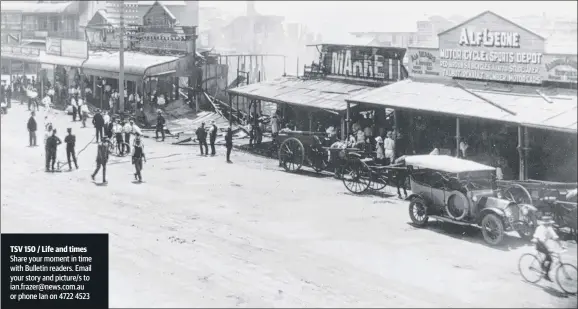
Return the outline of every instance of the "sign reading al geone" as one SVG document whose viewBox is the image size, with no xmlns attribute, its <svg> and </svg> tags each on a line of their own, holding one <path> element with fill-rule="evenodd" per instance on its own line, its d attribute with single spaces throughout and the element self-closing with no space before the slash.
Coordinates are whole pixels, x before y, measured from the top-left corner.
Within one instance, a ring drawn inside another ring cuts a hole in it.
<svg viewBox="0 0 578 309">
<path fill-rule="evenodd" d="M 558 82 L 577 83 L 578 69 L 578 64 L 577 66 L 578 58 L 576 55 L 544 55 L 544 66 L 546 71 L 545 76 L 545 80 L 550 81 Z"/>
<path fill-rule="evenodd" d="M 448 77 L 456 77 L 482 80 L 506 82 L 536 84 L 541 84 L 544 76 L 544 38 L 537 35 L 491 12 L 487 12 L 459 27 L 444 32 L 439 35 L 440 49 L 440 59 L 441 75 Z"/>
</svg>

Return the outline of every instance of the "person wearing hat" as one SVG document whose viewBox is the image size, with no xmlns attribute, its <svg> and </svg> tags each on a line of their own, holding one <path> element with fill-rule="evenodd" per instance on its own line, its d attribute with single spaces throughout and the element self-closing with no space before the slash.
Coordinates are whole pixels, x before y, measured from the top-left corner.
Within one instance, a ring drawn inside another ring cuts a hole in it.
<svg viewBox="0 0 578 309">
<path fill-rule="evenodd" d="M 108 148 L 108 138 L 106 137 L 102 137 L 100 145 L 99 143 L 97 147 L 97 151 L 96 164 L 97 164 L 96 168 L 94 172 L 91 176 L 92 180 L 94 181 L 96 175 L 99 171 L 102 166 L 103 184 L 107 183 L 106 178 L 106 165 L 108 161 L 108 155 L 109 157 Z"/>
<path fill-rule="evenodd" d="M 132 164 L 135 165 L 135 170 L 134 177 L 135 175 L 135 180 L 142 182 L 142 177 L 141 173 L 143 166 L 143 159 L 145 163 L 146 162 L 146 158 L 144 152 L 144 147 L 140 137 L 140 133 L 136 133 L 136 135 L 133 146 L 134 151 L 133 152 L 132 160 Z"/>
<path fill-rule="evenodd" d="M 77 117 L 77 108 L 78 110 L 77 98 L 76 94 L 72 94 L 70 99 L 70 103 L 72 107 L 72 114 L 73 122 L 75 122 Z"/>
<path fill-rule="evenodd" d="M 86 126 L 86 121 L 88 117 L 89 110 L 85 100 L 82 100 L 81 103 L 79 110 L 81 115 L 82 123 L 82 127 L 85 128 Z"/>
<path fill-rule="evenodd" d="M 541 253 L 545 255 L 541 266 L 544 273 L 544 278 L 549 281 L 552 281 L 549 276 L 549 272 L 551 267 L 552 261 L 551 251 L 549 249 L 547 245 L 548 241 L 552 240 L 558 243 L 561 248 L 565 248 L 552 226 L 554 222 L 550 216 L 545 216 L 539 221 L 539 225 L 536 229 L 533 236 L 532 242 L 536 244 L 536 250 Z"/>
<path fill-rule="evenodd" d="M 46 172 L 52 171 L 53 173 L 55 170 L 54 165 L 55 165 L 57 150 L 57 146 L 61 144 L 63 142 L 56 136 L 57 130 L 55 129 L 52 130 L 52 135 L 47 138 L 45 147 L 46 155 Z"/>
<path fill-rule="evenodd" d="M 215 144 L 218 131 L 218 129 L 216 125 L 214 120 L 211 120 L 211 127 L 209 131 L 209 140 L 211 148 L 211 156 L 215 156 L 216 155 Z"/>
<path fill-rule="evenodd" d="M 278 124 L 279 124 L 277 115 L 273 115 L 271 119 L 271 125 L 272 137 L 275 138 L 278 134 L 279 129 Z"/>
<path fill-rule="evenodd" d="M 375 138 L 376 146 L 376 156 L 378 163 L 383 164 L 385 160 L 384 142 L 380 135 Z"/>
<path fill-rule="evenodd" d="M 75 149 L 75 145 L 76 139 L 75 135 L 72 134 L 72 130 L 71 128 L 67 128 L 68 135 L 65 137 L 64 141 L 66 144 L 66 152 L 69 169 L 70 170 L 72 170 L 71 160 L 71 156 L 75 165 L 76 169 L 78 169 L 77 158 L 76 159 Z"/>
<path fill-rule="evenodd" d="M 97 109 L 95 115 L 93 116 L 92 123 L 94 125 L 96 132 L 96 140 L 97 144 L 99 141 L 99 137 L 102 141 L 103 135 L 104 119 L 101 113 L 101 109 Z"/>
<path fill-rule="evenodd" d="M 200 149 L 201 153 L 201 155 L 208 155 L 208 146 L 206 141 L 207 133 L 205 129 L 205 124 L 204 121 L 198 129 L 197 127 L 196 133 L 197 139 L 199 142 Z M 204 147 L 204 152 L 203 149 L 203 145 Z"/>
<path fill-rule="evenodd" d="M 386 135 L 386 137 L 384 141 L 384 153 L 386 165 L 388 165 L 394 162 L 395 154 L 395 142 L 393 139 L 393 133 L 392 131 L 388 131 Z"/>
<path fill-rule="evenodd" d="M 116 140 L 118 152 L 119 152 L 121 156 L 124 154 L 123 139 L 123 127 L 121 124 L 119 119 L 115 119 L 114 125 L 113 128 L 113 133 Z"/>
<path fill-rule="evenodd" d="M 232 128 L 229 126 L 226 133 L 225 137 L 226 155 L 226 162 L 228 163 L 232 163 L 231 159 L 230 161 L 230 156 L 233 145 L 232 138 L 233 137 Z"/>
<path fill-rule="evenodd" d="M 27 124 L 27 128 L 29 132 L 29 146 L 31 147 L 36 146 L 37 142 L 36 134 L 37 128 L 37 123 L 34 117 L 35 117 L 35 113 L 33 110 Z"/>
<path fill-rule="evenodd" d="M 160 132 L 162 137 L 162 141 L 166 140 L 165 139 L 165 135 L 164 128 L 166 122 L 164 117 L 162 116 L 162 112 L 159 108 L 159 110 L 157 110 L 157 119 L 155 135 L 156 135 L 156 139 L 158 140 L 158 133 Z"/>
</svg>

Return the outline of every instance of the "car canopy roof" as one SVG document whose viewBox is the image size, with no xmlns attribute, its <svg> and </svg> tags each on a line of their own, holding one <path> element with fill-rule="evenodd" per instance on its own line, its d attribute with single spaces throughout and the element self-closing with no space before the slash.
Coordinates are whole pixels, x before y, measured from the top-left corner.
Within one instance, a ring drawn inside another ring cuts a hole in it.
<svg viewBox="0 0 578 309">
<path fill-rule="evenodd" d="M 473 161 L 461 159 L 445 155 L 414 155 L 414 156 L 405 156 L 405 164 L 420 168 L 424 168 L 446 172 L 451 173 L 460 173 L 478 171 L 495 171 L 495 168 L 490 166 L 484 165 Z"/>
</svg>

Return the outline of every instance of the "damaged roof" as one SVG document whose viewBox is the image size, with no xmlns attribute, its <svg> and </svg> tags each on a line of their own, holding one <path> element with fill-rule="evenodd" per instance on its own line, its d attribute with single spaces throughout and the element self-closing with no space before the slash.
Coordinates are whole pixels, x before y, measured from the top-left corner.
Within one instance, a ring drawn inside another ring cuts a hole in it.
<svg viewBox="0 0 578 309">
<path fill-rule="evenodd" d="M 279 104 L 284 103 L 288 104 L 334 111 L 343 111 L 347 109 L 347 103 L 345 99 L 351 96 L 363 94 L 374 88 L 367 86 L 354 85 L 336 81 L 305 79 L 287 76 L 268 81 L 248 85 L 227 90 L 228 92 L 234 94 L 250 98 Z"/>
</svg>

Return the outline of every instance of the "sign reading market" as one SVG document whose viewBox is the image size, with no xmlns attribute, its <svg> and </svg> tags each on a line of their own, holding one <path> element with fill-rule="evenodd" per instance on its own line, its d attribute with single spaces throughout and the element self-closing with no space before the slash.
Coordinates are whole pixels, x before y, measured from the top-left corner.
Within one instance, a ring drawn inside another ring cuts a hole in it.
<svg viewBox="0 0 578 309">
<path fill-rule="evenodd" d="M 544 76 L 544 59 L 543 50 L 544 40 L 536 35 L 527 31 L 512 23 L 506 21 L 500 17 L 490 12 L 486 12 L 469 22 L 439 35 L 440 44 L 439 55 L 440 76 L 453 77 L 492 81 L 532 84 L 541 84 Z"/>
</svg>

